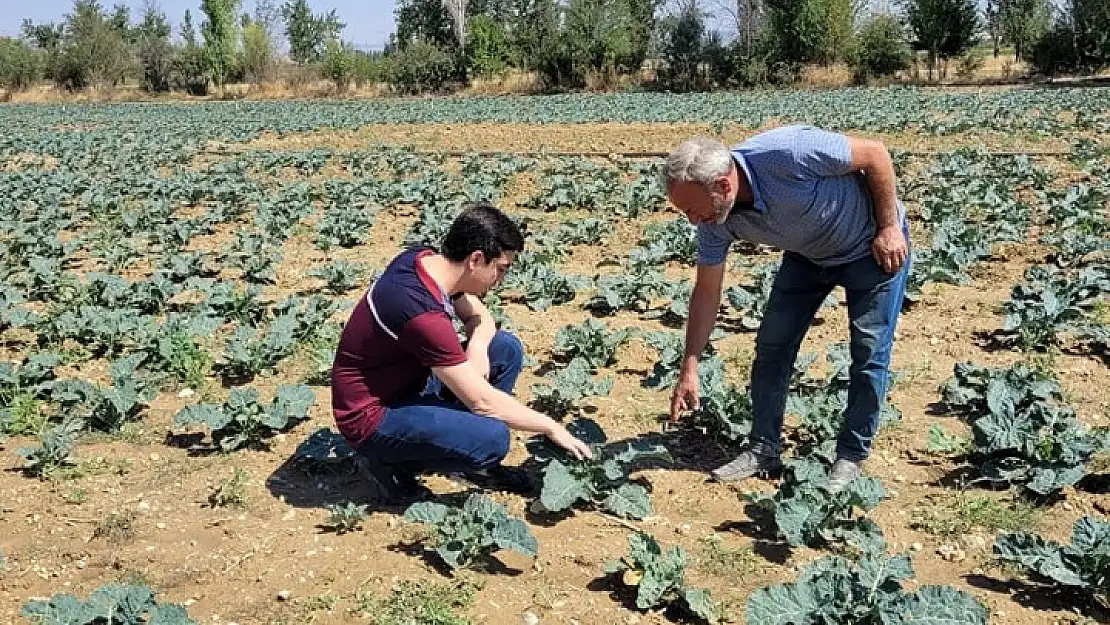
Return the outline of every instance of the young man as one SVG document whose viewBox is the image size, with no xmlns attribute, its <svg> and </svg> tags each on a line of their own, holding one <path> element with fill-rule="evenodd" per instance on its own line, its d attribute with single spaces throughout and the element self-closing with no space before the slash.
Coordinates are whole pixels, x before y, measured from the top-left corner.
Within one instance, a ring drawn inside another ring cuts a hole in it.
<svg viewBox="0 0 1110 625">
<path fill-rule="evenodd" d="M 846 288 L 852 363 L 844 426 L 837 440 L 837 459 L 831 472 L 831 488 L 838 491 L 859 475 L 877 429 L 881 407 L 886 395 L 893 338 L 909 269 L 908 229 L 904 209 L 896 197 L 895 173 L 888 151 L 881 143 L 828 132 L 809 126 L 786 126 L 757 135 L 731 150 L 713 139 L 695 138 L 684 142 L 667 157 L 661 174 L 671 202 L 697 226 L 699 252 L 696 279 L 691 301 L 683 366 L 672 398 L 671 419 L 698 405 L 697 363 L 715 323 L 730 242 L 740 239 L 772 245 L 785 251 L 756 339 L 756 351 L 751 378 L 754 424 L 747 447 L 735 460 L 713 471 L 715 479 L 729 481 L 777 471 L 781 464 L 781 432 L 791 373 L 801 343 L 818 308 L 834 286 Z"/>
<path fill-rule="evenodd" d="M 569 433 L 560 423 L 521 404 L 510 395 L 522 365 L 523 351 L 519 340 L 498 328 L 479 298 L 499 282 L 525 244 L 521 233 L 512 220 L 491 205 L 481 204 L 465 209 L 452 224 L 439 251 L 426 247 L 406 250 L 397 256 L 357 303 L 340 339 L 332 371 L 332 405 L 338 428 L 359 454 L 360 468 L 387 503 L 403 504 L 429 495 L 415 477 L 422 472 L 464 473 L 472 482 L 516 490 L 529 490 L 531 482 L 500 464 L 509 451 L 509 428 L 544 434 L 576 457 L 590 457 L 589 447 Z M 461 345 L 451 317 L 461 319 L 468 341 L 465 349 Z M 458 399 L 445 400 L 439 395 L 443 385 Z"/>
</svg>

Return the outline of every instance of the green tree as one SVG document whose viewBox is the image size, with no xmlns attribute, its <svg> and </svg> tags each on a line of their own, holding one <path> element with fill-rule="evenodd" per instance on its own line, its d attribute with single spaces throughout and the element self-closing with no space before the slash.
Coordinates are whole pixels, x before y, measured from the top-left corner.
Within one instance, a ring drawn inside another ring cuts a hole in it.
<svg viewBox="0 0 1110 625">
<path fill-rule="evenodd" d="M 201 32 L 204 42 L 205 61 L 212 81 L 216 86 L 221 86 L 230 81 L 236 72 L 236 56 L 239 33 L 237 17 L 239 0 L 201 0 L 201 10 L 206 18 L 201 27 Z"/>
<path fill-rule="evenodd" d="M 513 0 L 509 10 L 510 15 L 508 32 L 513 66 L 531 70 L 539 70 L 545 59 L 557 55 L 560 44 L 559 26 L 558 22 L 561 12 L 555 0 Z"/>
<path fill-rule="evenodd" d="M 193 95 L 203 95 L 207 93 L 210 82 L 206 65 L 205 51 L 199 42 L 190 11 L 186 9 L 180 28 L 183 44 L 178 51 L 174 62 L 175 78 L 174 87 L 182 89 Z"/>
<path fill-rule="evenodd" d="M 15 91 L 25 90 L 43 78 L 43 52 L 36 49 L 24 41 L 18 39 L 6 37 L 0 37 L 0 88 Z"/>
<path fill-rule="evenodd" d="M 58 76 L 61 63 L 61 44 L 64 34 L 64 24 L 54 22 L 37 24 L 28 19 L 24 19 L 21 28 L 23 38 L 28 41 L 42 53 L 43 73 L 45 77 L 52 79 Z"/>
<path fill-rule="evenodd" d="M 174 50 L 170 40 L 172 30 L 165 14 L 152 1 L 148 0 L 144 7 L 140 20 L 134 29 L 139 62 L 142 69 L 142 86 L 146 91 L 157 92 L 168 91 L 171 87 Z"/>
<path fill-rule="evenodd" d="M 935 68 L 939 59 L 951 59 L 965 52 L 975 45 L 980 22 L 975 0 L 907 0 L 905 7 L 909 25 L 916 39 L 917 48 L 928 51 L 930 72 Z"/>
<path fill-rule="evenodd" d="M 1005 40 L 1014 45 L 1016 57 L 1026 59 L 1035 45 L 1052 26 L 1053 7 L 1050 0 L 996 0 L 998 4 L 998 19 L 1001 32 Z"/>
<path fill-rule="evenodd" d="M 400 92 L 410 94 L 442 90 L 451 83 L 456 74 L 455 56 L 422 39 L 417 39 L 406 46 L 395 49 L 387 57 L 387 74 L 389 82 Z"/>
<path fill-rule="evenodd" d="M 778 60 L 790 63 L 808 63 L 823 60 L 829 45 L 829 33 L 827 4 L 825 0 L 767 0 L 768 27 L 775 47 L 775 55 Z"/>
<path fill-rule="evenodd" d="M 280 8 L 285 24 L 285 34 L 290 46 L 290 56 L 297 62 L 303 64 L 317 62 L 324 53 L 327 42 L 338 39 L 345 26 L 339 19 L 334 9 L 326 13 L 317 15 L 312 13 L 306 0 L 290 0 Z"/>
<path fill-rule="evenodd" d="M 124 79 L 132 69 L 132 51 L 120 31 L 110 23 L 103 9 L 97 0 L 75 0 L 72 11 L 63 20 L 64 30 L 59 49 L 59 62 L 54 79 L 61 85 L 73 91 L 96 85 L 115 85 Z"/>
<path fill-rule="evenodd" d="M 252 20 L 247 20 L 242 33 L 243 52 L 242 57 L 242 67 L 245 78 L 249 81 L 260 81 L 268 77 L 272 71 L 274 60 L 274 45 L 271 34 L 262 23 Z"/>
<path fill-rule="evenodd" d="M 503 25 L 492 16 L 487 14 L 477 14 L 469 17 L 468 36 L 465 48 L 465 61 L 467 70 L 475 75 L 488 76 L 499 74 L 507 68 L 511 54 L 511 50 L 507 34 Z"/>
<path fill-rule="evenodd" d="M 661 25 L 661 59 L 663 63 L 658 75 L 659 82 L 667 88 L 678 91 L 688 91 L 703 88 L 705 83 L 700 69 L 706 52 L 705 29 L 704 18 L 695 2 L 689 2 L 680 7 L 678 15 Z"/>
<path fill-rule="evenodd" d="M 433 44 L 442 50 L 451 51 L 457 50 L 458 46 L 451 15 L 443 0 L 399 0 L 395 9 L 396 31 L 396 40 L 398 45 L 403 48 L 413 41 L 420 39 Z"/>
<path fill-rule="evenodd" d="M 909 67 L 912 60 L 912 54 L 906 38 L 904 25 L 894 16 L 888 13 L 878 13 L 866 21 L 861 27 L 858 35 L 857 80 L 865 83 L 869 78 L 889 75 Z"/>
</svg>

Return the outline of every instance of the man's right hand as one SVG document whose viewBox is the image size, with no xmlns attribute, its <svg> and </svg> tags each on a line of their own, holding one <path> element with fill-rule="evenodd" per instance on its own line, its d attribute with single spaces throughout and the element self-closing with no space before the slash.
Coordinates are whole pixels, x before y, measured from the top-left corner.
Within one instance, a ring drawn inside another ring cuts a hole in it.
<svg viewBox="0 0 1110 625">
<path fill-rule="evenodd" d="M 578 460 L 588 459 L 592 459 L 593 455 L 590 447 L 585 443 L 573 435 L 562 425 L 556 422 L 552 422 L 552 426 L 546 434 L 547 437 L 565 450 Z"/>
<path fill-rule="evenodd" d="M 684 411 L 695 410 L 700 409 L 700 401 L 699 396 L 700 384 L 696 364 L 692 367 L 683 367 L 673 392 L 670 413 L 671 422 L 677 421 Z"/>
</svg>

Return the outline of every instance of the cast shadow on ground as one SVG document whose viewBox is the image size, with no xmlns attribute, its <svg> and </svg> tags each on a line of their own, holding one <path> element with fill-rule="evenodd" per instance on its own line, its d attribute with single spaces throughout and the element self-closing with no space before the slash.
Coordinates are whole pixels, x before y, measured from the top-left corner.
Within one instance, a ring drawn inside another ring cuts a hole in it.
<svg viewBox="0 0 1110 625">
<path fill-rule="evenodd" d="M 780 565 L 785 565 L 793 554 L 792 548 L 776 534 L 774 520 L 768 512 L 752 504 L 746 504 L 744 511 L 750 520 L 738 521 L 725 521 L 712 528 L 718 532 L 730 533 L 735 532 L 741 534 L 753 540 L 753 551 L 770 562 Z"/>
<path fill-rule="evenodd" d="M 963 577 L 970 586 L 995 593 L 1008 594 L 1014 602 L 1024 607 L 1041 611 L 1076 612 L 1099 623 L 1110 623 L 1110 611 L 1092 601 L 1089 595 L 1066 588 L 1061 589 L 1050 586 L 1013 579 L 1008 580 L 980 574 L 968 574 Z"/>
<path fill-rule="evenodd" d="M 399 541 L 387 547 L 388 551 L 422 559 L 429 568 L 446 577 L 453 577 L 455 572 L 439 557 L 434 549 L 427 547 L 420 542 L 413 542 Z M 480 558 L 469 564 L 466 569 L 492 575 L 503 575 L 513 577 L 521 575 L 524 571 L 510 566 L 498 559 L 495 554 Z"/>
</svg>

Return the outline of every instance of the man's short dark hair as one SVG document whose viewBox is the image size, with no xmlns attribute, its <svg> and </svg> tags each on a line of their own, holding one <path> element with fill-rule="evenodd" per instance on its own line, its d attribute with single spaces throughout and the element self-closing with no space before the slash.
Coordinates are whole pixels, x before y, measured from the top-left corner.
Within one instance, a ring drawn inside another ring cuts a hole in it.
<svg viewBox="0 0 1110 625">
<path fill-rule="evenodd" d="M 455 219 L 443 240 L 442 254 L 453 262 L 460 262 L 468 257 L 473 251 L 481 251 L 487 264 L 508 251 L 521 252 L 524 248 L 524 237 L 519 227 L 511 218 L 488 202 L 472 204 L 463 210 Z"/>
</svg>

